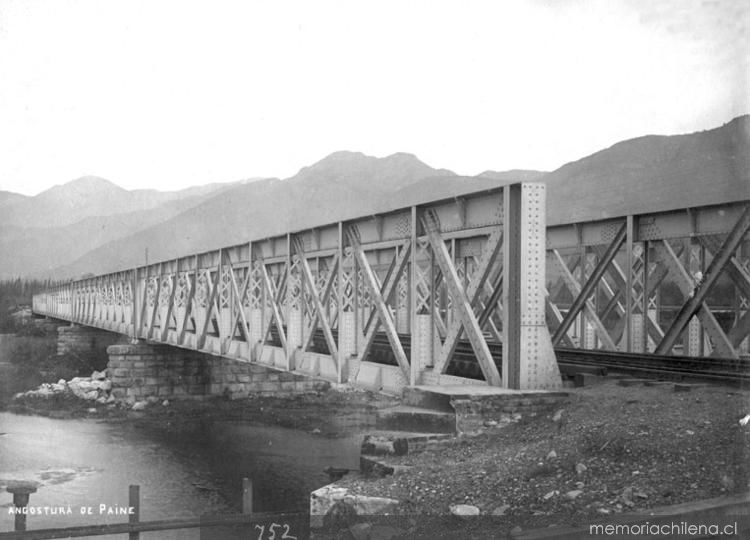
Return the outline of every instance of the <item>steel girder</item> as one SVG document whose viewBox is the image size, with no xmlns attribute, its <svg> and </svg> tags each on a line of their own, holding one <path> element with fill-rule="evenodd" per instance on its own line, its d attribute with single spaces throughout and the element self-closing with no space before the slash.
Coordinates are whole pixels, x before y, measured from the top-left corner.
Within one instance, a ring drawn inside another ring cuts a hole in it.
<svg viewBox="0 0 750 540">
<path fill-rule="evenodd" d="M 556 331 L 553 338 L 556 344 L 569 339 L 568 332 L 576 318 L 585 315 L 605 348 L 611 347 L 608 337 L 622 350 L 644 350 L 653 348 L 657 353 L 669 354 L 683 333 L 686 344 L 688 322 L 694 319 L 690 326 L 691 340 L 697 331 L 705 335 L 705 350 L 716 356 L 737 358 L 739 344 L 747 339 L 750 329 L 748 310 L 737 306 L 734 322 L 729 328 L 717 318 L 720 312 L 708 304 L 710 295 L 726 294 L 726 288 L 718 290 L 716 286 L 722 273 L 730 279 L 740 300 L 750 298 L 750 275 L 746 262 L 740 255 L 742 243 L 748 243 L 748 202 L 739 202 L 639 216 L 627 217 L 625 242 L 598 278 L 585 293 L 575 274 L 577 268 L 582 272 L 584 257 L 580 254 L 589 248 L 599 255 L 599 270 L 608 250 L 618 241 L 617 232 L 624 225 L 622 220 L 608 219 L 597 222 L 554 226 L 547 230 L 547 250 L 557 265 L 560 276 L 556 285 L 551 285 L 547 315 L 548 321 Z M 659 312 L 658 298 L 664 286 L 675 287 L 684 296 L 672 323 L 662 328 L 660 322 L 669 316 Z M 573 294 L 573 301 L 569 304 L 560 297 L 561 286 Z M 574 250 L 579 255 L 565 261 L 564 251 Z M 693 262 L 681 262 L 681 252 Z M 597 297 L 603 301 L 599 306 L 592 301 Z M 705 354 L 702 348 L 697 354 Z"/>
</svg>

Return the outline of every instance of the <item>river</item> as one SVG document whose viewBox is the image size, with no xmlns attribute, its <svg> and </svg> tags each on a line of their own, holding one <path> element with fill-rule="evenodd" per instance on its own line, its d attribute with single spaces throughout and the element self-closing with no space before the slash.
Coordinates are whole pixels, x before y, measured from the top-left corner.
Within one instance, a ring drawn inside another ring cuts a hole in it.
<svg viewBox="0 0 750 540">
<path fill-rule="evenodd" d="M 64 515 L 28 515 L 28 529 L 125 522 L 128 516 L 107 514 L 112 510 L 128 506 L 128 485 L 139 484 L 141 496 L 141 520 L 196 517 L 208 514 L 235 513 L 241 508 L 242 477 L 251 478 L 254 484 L 254 509 L 261 512 L 306 511 L 309 492 L 330 482 L 323 469 L 327 466 L 357 468 L 362 433 L 331 436 L 277 427 L 260 426 L 236 421 L 197 423 L 190 429 L 176 434 L 140 427 L 132 422 L 111 423 L 93 419 L 57 419 L 0 412 L 0 531 L 13 530 L 12 497 L 5 489 L 10 480 L 28 480 L 38 482 L 38 491 L 31 495 L 30 505 L 49 513 L 54 508 L 64 507 Z M 142 534 L 141 538 L 199 538 L 198 530 Z"/>
</svg>

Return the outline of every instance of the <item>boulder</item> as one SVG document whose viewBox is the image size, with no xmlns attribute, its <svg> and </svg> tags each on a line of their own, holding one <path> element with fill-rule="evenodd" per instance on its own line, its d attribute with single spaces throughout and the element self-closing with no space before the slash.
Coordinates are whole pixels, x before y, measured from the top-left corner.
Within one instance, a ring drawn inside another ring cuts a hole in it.
<svg viewBox="0 0 750 540">
<path fill-rule="evenodd" d="M 109 392 L 112 387 L 112 381 L 105 379 L 101 380 L 96 380 L 91 383 L 93 387 L 104 392 Z"/>
<path fill-rule="evenodd" d="M 82 399 L 91 399 L 86 395 L 92 391 L 96 394 L 93 398 L 95 400 L 98 394 L 95 384 L 91 382 L 91 380 L 87 378 L 77 377 L 68 382 L 68 387 L 73 393 L 73 394 Z"/>
<path fill-rule="evenodd" d="M 310 519 L 311 527 L 318 528 L 323 526 L 324 518 L 337 502 L 342 502 L 354 509 L 356 515 L 379 515 L 392 513 L 400 501 L 383 497 L 372 497 L 351 493 L 349 489 L 334 484 L 330 484 L 310 493 Z"/>
<path fill-rule="evenodd" d="M 465 504 L 456 504 L 449 507 L 451 514 L 462 517 L 475 516 L 479 516 L 480 512 L 479 508 L 473 505 Z"/>
</svg>

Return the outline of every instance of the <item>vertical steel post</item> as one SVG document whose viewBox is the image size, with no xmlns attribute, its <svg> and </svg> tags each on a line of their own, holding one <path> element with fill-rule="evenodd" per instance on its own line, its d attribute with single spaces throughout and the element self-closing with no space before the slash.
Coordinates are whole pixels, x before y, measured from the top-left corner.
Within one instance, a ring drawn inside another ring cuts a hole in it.
<svg viewBox="0 0 750 540">
<path fill-rule="evenodd" d="M 248 263 L 246 273 L 247 287 L 245 291 L 245 298 L 241 298 L 240 309 L 245 309 L 244 301 L 247 297 L 248 306 L 246 319 L 247 327 L 247 334 L 250 339 L 247 345 L 248 346 L 247 357 L 249 361 L 256 361 L 255 353 L 256 343 L 252 339 L 256 334 L 253 329 L 254 321 L 253 323 L 254 316 L 252 307 L 252 303 L 250 300 L 253 294 L 251 288 L 253 268 L 252 253 L 253 242 L 248 240 Z M 261 329 L 262 327 L 262 320 L 261 322 Z"/>
<path fill-rule="evenodd" d="M 292 330 L 291 318 L 292 308 L 292 298 L 294 282 L 292 278 L 291 266 L 292 262 L 291 251 L 291 236 L 288 232 L 286 235 L 286 254 L 285 261 L 286 283 L 287 285 L 284 297 L 284 309 L 285 313 L 284 318 L 286 322 L 286 349 L 285 353 L 286 363 L 286 369 L 289 370 L 292 363 L 293 346 L 295 341 L 289 332 Z"/>
<path fill-rule="evenodd" d="M 642 339 L 641 350 L 647 353 L 649 352 L 649 278 L 648 280 L 650 262 L 648 241 L 643 240 L 642 245 L 643 249 L 642 264 L 642 305 L 641 309 L 642 317 L 641 321 L 642 325 L 641 335 Z"/>
<path fill-rule="evenodd" d="M 409 331 L 411 336 L 410 359 L 410 386 L 416 386 L 419 382 L 419 359 L 416 345 L 418 341 L 417 336 L 418 331 L 417 318 L 417 307 L 418 295 L 416 290 L 417 284 L 417 229 L 418 219 L 416 206 L 411 206 L 411 224 L 410 228 L 411 236 L 411 242 L 410 265 L 408 277 L 408 287 Z"/>
<path fill-rule="evenodd" d="M 343 296 L 344 292 L 343 279 L 344 255 L 344 249 L 343 222 L 338 222 L 338 233 L 337 244 L 338 252 L 337 285 L 337 293 L 336 297 L 337 303 L 337 314 L 336 321 L 338 342 L 337 383 L 343 383 L 343 371 L 346 360 L 347 362 L 346 353 L 343 348 L 344 340 L 343 307 Z M 349 380 L 348 366 L 347 368 L 346 380 Z"/>
<path fill-rule="evenodd" d="M 360 271 L 358 267 L 359 264 L 356 255 L 352 259 L 352 300 L 353 320 L 354 336 L 353 349 L 357 355 L 358 354 L 360 341 L 359 337 L 360 333 L 360 304 L 359 289 L 360 285 L 359 280 L 359 275 Z M 364 254 L 366 258 L 366 252 Z"/>
<path fill-rule="evenodd" d="M 503 345 L 502 371 L 501 375 L 503 388 L 520 389 L 521 354 L 521 316 L 520 293 L 521 267 L 523 263 L 521 259 L 521 210 L 522 196 L 520 184 L 506 185 L 503 191 L 503 262 L 504 284 L 502 293 L 503 307 L 503 327 L 502 331 Z"/>
<path fill-rule="evenodd" d="M 626 277 L 626 288 L 625 331 L 625 348 L 626 352 L 631 352 L 632 346 L 632 336 L 633 332 L 632 323 L 632 314 L 633 270 L 633 252 L 634 230 L 634 221 L 632 215 L 628 215 L 626 219 L 626 266 L 627 270 Z"/>
<path fill-rule="evenodd" d="M 580 311 L 578 316 L 579 338 L 579 343 L 581 348 L 586 349 L 589 345 L 588 338 L 590 334 L 588 330 L 589 324 L 585 309 Z M 579 259 L 578 270 L 580 274 L 579 283 L 583 286 L 587 281 L 589 276 L 587 273 L 587 248 L 582 242 L 578 247 L 578 255 Z"/>
<path fill-rule="evenodd" d="M 139 314 L 140 313 L 139 306 L 139 300 L 140 296 L 138 290 L 138 277 L 139 271 L 138 267 L 133 268 L 132 281 L 132 291 L 131 295 L 132 299 L 132 312 L 133 334 L 133 342 L 137 341 L 139 337 L 139 323 L 140 319 Z"/>
</svg>

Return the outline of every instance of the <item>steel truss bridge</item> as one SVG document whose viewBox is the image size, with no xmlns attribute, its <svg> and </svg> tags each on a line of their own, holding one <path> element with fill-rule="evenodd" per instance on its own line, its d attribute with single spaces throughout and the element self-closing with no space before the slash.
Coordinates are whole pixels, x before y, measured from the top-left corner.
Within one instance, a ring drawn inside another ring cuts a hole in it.
<svg viewBox="0 0 750 540">
<path fill-rule="evenodd" d="M 545 223 L 546 186 L 539 183 L 522 183 L 363 217 L 98 276 L 64 283 L 33 298 L 35 313 L 124 334 L 136 339 L 157 342 L 336 381 L 397 391 L 407 384 L 485 384 L 515 388 L 555 388 L 561 382 L 553 347 L 664 355 L 707 356 L 736 359 L 747 352 L 750 320 L 750 200 L 573 223 Z M 464 355 L 469 345 L 481 371 L 481 381 L 446 374 L 459 348 Z M 387 340 L 395 365 L 374 362 L 371 354 L 377 341 Z M 502 358 L 492 357 L 501 342 Z"/>
</svg>

